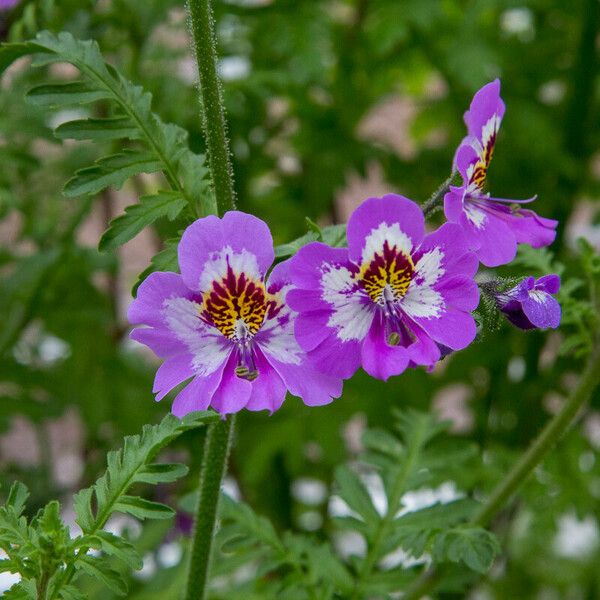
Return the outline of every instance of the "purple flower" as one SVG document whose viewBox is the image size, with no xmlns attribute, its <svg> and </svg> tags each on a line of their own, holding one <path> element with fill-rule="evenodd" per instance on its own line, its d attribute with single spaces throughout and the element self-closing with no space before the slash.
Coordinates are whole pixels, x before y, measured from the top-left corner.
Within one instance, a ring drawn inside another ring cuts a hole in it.
<svg viewBox="0 0 600 600">
<path fill-rule="evenodd" d="M 175 399 L 172 411 L 177 416 L 212 407 L 223 415 L 243 409 L 275 411 L 282 405 L 287 390 L 300 397 L 310 406 L 326 404 L 341 394 L 341 380 L 318 373 L 307 364 L 306 356 L 296 341 L 293 332 L 294 313 L 285 301 L 290 287 L 287 262 L 276 265 L 265 284 L 265 275 L 274 260 L 273 241 L 267 225 L 256 217 L 232 210 L 220 218 L 209 216 L 198 220 L 186 229 L 177 250 L 181 273 L 157 272 L 150 275 L 141 285 L 128 313 L 130 323 L 150 326 L 132 330 L 131 337 L 149 347 L 165 361 L 157 371 L 153 390 L 158 401 L 184 380 L 192 379 Z"/>
<path fill-rule="evenodd" d="M 288 303 L 298 313 L 295 326 L 296 337 L 316 368 L 330 375 L 348 378 L 361 366 L 372 376 L 384 380 L 401 373 L 409 366 L 434 364 L 440 357 L 438 343 L 455 350 L 465 348 L 475 337 L 476 327 L 470 312 L 478 305 L 479 293 L 473 278 L 478 265 L 475 255 L 469 252 L 466 239 L 458 225 L 448 224 L 425 236 L 423 212 L 415 203 L 401 196 L 387 195 L 382 198 L 371 198 L 363 202 L 350 217 L 347 229 L 348 249 L 339 249 L 315 242 L 303 247 L 291 260 L 290 270 L 295 288 L 288 293 Z"/>
<path fill-rule="evenodd" d="M 516 326 L 522 329 L 530 329 L 537 328 L 542 329 L 558 327 L 561 317 L 561 307 L 552 294 L 556 294 L 560 288 L 560 277 L 554 274 L 541 277 L 536 281 L 534 277 L 527 277 L 516 286 L 508 291 L 496 295 L 496 301 L 500 310 L 504 313 L 508 320 Z"/>
<path fill-rule="evenodd" d="M 448 220 L 461 225 L 467 234 L 472 248 L 485 266 L 496 266 L 508 263 L 515 257 L 517 243 L 526 243 L 536 248 L 548 245 L 555 240 L 557 221 L 540 217 L 534 212 L 518 205 L 534 201 L 535 197 L 528 200 L 512 200 L 491 197 L 484 190 L 488 168 L 492 159 L 496 137 L 505 109 L 504 103 L 500 97 L 500 83 L 497 79 L 479 90 L 475 95 L 469 109 L 463 116 L 469 133 L 462 141 L 455 154 L 454 167 L 462 176 L 463 182 L 460 187 L 451 186 L 444 199 L 444 211 Z"/>
</svg>

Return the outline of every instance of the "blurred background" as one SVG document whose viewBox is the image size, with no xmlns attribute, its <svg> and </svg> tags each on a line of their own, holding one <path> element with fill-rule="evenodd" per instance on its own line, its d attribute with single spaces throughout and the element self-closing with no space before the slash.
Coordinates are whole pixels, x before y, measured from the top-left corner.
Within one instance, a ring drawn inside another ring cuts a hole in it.
<svg viewBox="0 0 600 600">
<path fill-rule="evenodd" d="M 507 109 L 488 178 L 495 195 L 512 199 L 538 195 L 536 210 L 561 222 L 553 250 L 569 270 L 577 255 L 576 238 L 583 236 L 600 248 L 600 132 L 598 64 L 599 0 L 216 0 L 220 61 L 240 208 L 267 220 L 279 245 L 307 232 L 306 216 L 322 225 L 343 222 L 362 199 L 394 191 L 423 202 L 449 174 L 454 151 L 465 132 L 462 116 L 475 90 L 499 76 Z M 3 77 L 0 94 L 0 476 L 4 486 L 15 478 L 29 484 L 36 507 L 55 497 L 65 498 L 65 511 L 72 491 L 92 482 L 104 468 L 106 451 L 169 411 L 170 399 L 155 404 L 151 391 L 157 360 L 127 338 L 126 312 L 135 279 L 182 223 L 160 222 L 115 253 L 98 253 L 96 243 L 110 220 L 158 182 L 146 175 L 95 198 L 66 199 L 60 191 L 73 172 L 111 148 L 54 139 L 51 129 L 74 116 L 72 111 L 47 111 L 24 101 L 26 90 L 49 80 L 73 80 L 77 71 L 66 64 L 31 70 L 26 59 L 18 61 Z M 504 325 L 466 350 L 442 362 L 431 375 L 417 369 L 383 384 L 360 373 L 346 385 L 343 398 L 324 408 L 309 409 L 292 397 L 276 415 L 241 413 L 227 486 L 280 528 L 309 531 L 323 537 L 333 467 L 359 451 L 361 430 L 387 424 L 393 407 L 415 407 L 451 419 L 453 434 L 479 444 L 485 459 L 458 481 L 430 493 L 452 496 L 459 485 L 495 481 L 563 401 L 582 365 L 571 352 L 560 352 L 562 332 L 527 334 Z M 470 598 L 600 599 L 600 463 L 600 398 L 596 397 L 582 420 L 529 483 L 509 522 L 498 528 L 506 553 Z M 196 76 L 182 0 L 42 0 L 0 3 L 0 26 L 2 40 L 27 40 L 40 30 L 69 31 L 81 39 L 96 38 L 105 56 L 130 79 L 152 91 L 154 112 L 189 130 L 192 149 L 203 151 L 195 83 Z M 131 598 L 150 598 L 147 582 L 156 587 L 181 560 L 180 537 L 187 529 L 184 514 L 180 523 L 145 527 L 146 566 L 132 586 Z M 172 451 L 198 470 L 200 434 L 189 435 Z M 545 251 L 520 263 L 538 266 L 541 275 L 549 260 Z M 194 485 L 193 479 L 161 493 L 178 496 Z M 9 587 L 10 575 L 0 575 L 0 590 Z M 109 597 L 92 589 L 90 597 Z"/>
</svg>

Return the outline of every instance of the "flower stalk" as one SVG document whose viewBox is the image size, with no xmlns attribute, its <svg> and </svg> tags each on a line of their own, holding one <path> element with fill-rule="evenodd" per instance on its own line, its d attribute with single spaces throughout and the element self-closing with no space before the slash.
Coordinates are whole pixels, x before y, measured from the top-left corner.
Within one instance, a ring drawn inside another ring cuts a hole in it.
<svg viewBox="0 0 600 600">
<path fill-rule="evenodd" d="M 206 592 L 217 514 L 219 496 L 222 480 L 225 474 L 234 429 L 235 415 L 230 415 L 227 419 L 213 425 L 209 428 L 205 442 L 200 478 L 199 492 L 193 536 L 191 542 L 191 548 L 185 600 L 203 600 L 206 596 Z"/>
<path fill-rule="evenodd" d="M 188 0 L 188 6 L 190 27 L 195 54 L 198 67 L 202 125 L 206 141 L 209 163 L 217 206 L 220 214 L 235 208 L 235 195 L 229 145 L 221 85 L 218 77 L 217 66 L 216 40 L 214 18 L 210 0 Z"/>
<path fill-rule="evenodd" d="M 221 88 L 217 72 L 216 39 L 213 14 L 210 0 L 188 0 L 190 29 L 198 67 L 202 125 L 205 136 L 211 175 L 218 213 L 222 213 L 235 208 L 235 196 L 229 146 Z M 210 426 L 205 442 L 200 477 L 199 495 L 191 544 L 185 600 L 204 600 L 206 594 L 221 485 L 225 474 L 234 431 L 235 417 L 231 414 L 227 419 Z"/>
<path fill-rule="evenodd" d="M 471 519 L 470 525 L 485 527 L 505 507 L 507 503 L 523 484 L 534 470 L 544 459 L 572 423 L 581 409 L 589 400 L 594 391 L 600 384 L 600 341 L 598 339 L 584 372 L 577 386 L 570 395 L 561 409 L 548 423 L 527 450 L 499 483 L 488 498 Z M 424 572 L 405 592 L 402 600 L 417 600 L 428 594 L 442 579 L 444 569 L 433 567 Z"/>
</svg>

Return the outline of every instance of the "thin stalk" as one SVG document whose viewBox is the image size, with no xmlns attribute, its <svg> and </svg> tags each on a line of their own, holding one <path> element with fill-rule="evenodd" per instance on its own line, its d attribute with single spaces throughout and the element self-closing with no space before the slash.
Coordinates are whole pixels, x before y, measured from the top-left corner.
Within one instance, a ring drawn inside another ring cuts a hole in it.
<svg viewBox="0 0 600 600">
<path fill-rule="evenodd" d="M 233 177 L 221 87 L 217 72 L 216 40 L 213 14 L 210 0 L 187 0 L 190 18 L 190 25 L 198 68 L 200 88 L 202 121 L 207 146 L 209 162 L 218 209 L 221 213 L 235 208 L 235 195 L 233 183 Z"/>
<path fill-rule="evenodd" d="M 600 383 L 600 343 L 596 343 L 594 350 L 588 361 L 586 368 L 577 386 L 573 391 L 561 409 L 548 423 L 526 451 L 501 481 L 470 521 L 470 525 L 485 527 L 506 505 L 534 470 L 543 460 L 571 424 L 580 410 L 584 406 Z M 434 567 L 429 569 L 406 590 L 402 600 L 418 600 L 430 592 L 442 579 L 443 569 Z"/>
<path fill-rule="evenodd" d="M 204 600 L 206 592 L 214 536 L 221 483 L 226 471 L 227 462 L 233 434 L 235 418 L 233 414 L 229 418 L 211 426 L 206 437 L 200 477 L 199 495 L 197 507 L 195 527 L 192 541 L 189 566 L 185 600 Z"/>
<path fill-rule="evenodd" d="M 426 202 L 422 204 L 422 208 L 425 218 L 429 217 L 441 207 L 445 194 L 449 191 L 449 187 L 454 177 L 454 173 L 452 173 L 437 189 Z"/>
<path fill-rule="evenodd" d="M 217 73 L 216 39 L 213 14 L 210 0 L 188 0 L 190 26 L 199 74 L 202 125 L 206 141 L 211 175 L 218 211 L 222 213 L 235 208 L 235 197 L 232 171 L 221 88 Z M 209 579 L 209 573 L 221 486 L 226 470 L 234 428 L 234 414 L 227 419 L 210 426 L 205 442 L 200 477 L 199 494 L 194 531 L 191 543 L 185 600 L 204 600 Z"/>
</svg>

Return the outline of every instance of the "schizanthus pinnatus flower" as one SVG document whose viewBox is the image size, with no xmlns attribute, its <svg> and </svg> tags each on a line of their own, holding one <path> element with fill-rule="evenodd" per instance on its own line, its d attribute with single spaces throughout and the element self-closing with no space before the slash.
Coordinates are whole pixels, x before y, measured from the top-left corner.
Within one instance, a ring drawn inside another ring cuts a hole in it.
<svg viewBox="0 0 600 600">
<path fill-rule="evenodd" d="M 382 198 L 371 198 L 362 203 L 350 218 L 347 229 L 348 249 L 334 248 L 315 242 L 303 247 L 291 261 L 290 271 L 295 288 L 288 293 L 288 302 L 298 313 L 295 328 L 296 337 L 316 367 L 328 374 L 348 378 L 361 366 L 372 376 L 385 380 L 404 371 L 408 366 L 421 365 L 432 366 L 440 357 L 439 344 L 455 350 L 464 348 L 474 339 L 476 331 L 474 318 L 468 313 L 476 308 L 479 297 L 478 288 L 473 279 L 478 263 L 458 225 L 446 224 L 433 233 L 425 235 L 423 213 L 415 203 L 401 196 L 387 195 Z"/>
<path fill-rule="evenodd" d="M 131 337 L 149 347 L 165 361 L 157 371 L 153 390 L 158 401 L 181 382 L 193 378 L 174 400 L 173 413 L 180 417 L 194 410 L 204 410 L 211 406 L 223 415 L 243 409 L 275 411 L 282 405 L 287 390 L 303 399 L 307 405 L 322 405 L 341 395 L 341 380 L 315 372 L 306 362 L 306 356 L 296 341 L 293 332 L 294 313 L 285 302 L 290 286 L 287 262 L 276 265 L 265 283 L 265 275 L 274 260 L 273 241 L 267 225 L 256 217 L 232 210 L 221 219 L 214 216 L 199 219 L 185 230 L 178 249 L 178 257 L 181 273 L 155 272 L 142 283 L 128 313 L 130 323 L 150 326 L 132 330 Z"/>
<path fill-rule="evenodd" d="M 556 328 L 560 324 L 561 314 L 561 306 L 552 295 L 557 293 L 560 288 L 560 277 L 554 274 L 541 277 L 536 281 L 534 277 L 528 277 L 513 288 L 507 291 L 496 295 L 496 301 L 499 308 L 509 321 L 521 329 L 548 328 Z"/>
<path fill-rule="evenodd" d="M 519 205 L 535 200 L 511 200 L 491 197 L 484 191 L 487 173 L 493 154 L 497 133 L 506 107 L 500 96 L 500 81 L 496 80 L 482 87 L 475 95 L 469 109 L 463 116 L 469 132 L 457 150 L 454 161 L 454 168 L 462 175 L 463 183 L 460 187 L 451 186 L 444 199 L 444 210 L 448 221 L 460 224 L 468 235 L 472 248 L 485 266 L 496 266 L 508 263 L 515 257 L 517 243 L 526 243 L 536 248 L 548 245 L 555 239 L 557 221 L 540 217 L 534 212 Z"/>
</svg>

